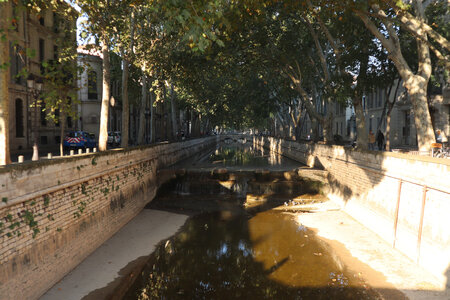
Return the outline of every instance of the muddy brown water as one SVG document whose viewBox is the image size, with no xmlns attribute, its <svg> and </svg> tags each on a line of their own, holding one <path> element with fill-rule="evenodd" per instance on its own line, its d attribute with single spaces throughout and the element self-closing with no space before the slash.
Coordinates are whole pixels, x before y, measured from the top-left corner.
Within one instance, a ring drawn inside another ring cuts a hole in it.
<svg viewBox="0 0 450 300">
<path fill-rule="evenodd" d="M 331 251 L 327 244 L 315 237 L 312 231 L 294 221 L 293 216 L 279 211 L 268 210 L 251 214 L 247 211 L 232 204 L 232 209 L 221 209 L 192 216 L 177 235 L 159 245 L 132 286 L 123 299 L 379 299 L 378 294 L 367 286 L 358 275 L 350 272 Z"/>
<path fill-rule="evenodd" d="M 350 272 L 324 241 L 316 237 L 312 231 L 296 222 L 293 215 L 282 210 L 273 210 L 274 204 L 268 203 L 245 209 L 243 195 L 205 195 L 204 189 L 192 188 L 192 184 L 189 189 L 181 188 L 182 193 L 175 194 L 173 190 L 167 190 L 150 203 L 147 208 L 166 210 L 192 215 L 181 230 L 169 240 L 161 242 L 157 248 L 149 257 L 142 270 L 126 293 L 123 299 L 380 299 L 379 295 L 364 282 L 358 274 Z M 234 165 L 259 165 L 264 164 L 273 166 L 273 162 L 249 149 L 239 145 L 236 147 L 224 146 L 208 156 L 209 164 Z M 283 160 L 278 160 L 283 168 Z"/>
</svg>

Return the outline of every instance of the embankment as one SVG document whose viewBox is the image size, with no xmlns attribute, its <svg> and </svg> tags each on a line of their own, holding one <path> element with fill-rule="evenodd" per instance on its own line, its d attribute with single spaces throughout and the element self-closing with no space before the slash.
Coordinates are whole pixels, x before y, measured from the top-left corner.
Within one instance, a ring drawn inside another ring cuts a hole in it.
<svg viewBox="0 0 450 300">
<path fill-rule="evenodd" d="M 121 149 L 49 160 L 10 165 L 0 168 L 0 193 L 2 200 L 0 206 L 0 299 L 36 299 L 140 212 L 147 203 L 152 200 L 160 184 L 165 180 L 158 170 L 171 165 L 216 144 L 217 136 L 174 143 L 165 143 L 128 149 Z"/>
</svg>

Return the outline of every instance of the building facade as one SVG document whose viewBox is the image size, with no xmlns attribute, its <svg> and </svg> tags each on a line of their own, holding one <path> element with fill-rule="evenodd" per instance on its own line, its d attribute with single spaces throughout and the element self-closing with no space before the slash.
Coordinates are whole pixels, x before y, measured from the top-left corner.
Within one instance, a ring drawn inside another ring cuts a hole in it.
<svg viewBox="0 0 450 300">
<path fill-rule="evenodd" d="M 10 100 L 10 147 L 12 151 L 32 148 L 32 132 L 37 131 L 39 147 L 54 146 L 60 143 L 60 130 L 59 123 L 48 120 L 44 103 L 36 100 L 31 91 L 27 86 L 26 70 L 36 78 L 41 78 L 43 74 L 43 62 L 56 61 L 58 54 L 58 45 L 57 40 L 60 35 L 61 22 L 68 22 L 57 17 L 56 13 L 50 10 L 42 10 L 39 16 L 18 8 L 14 1 L 8 1 L 7 8 L 11 13 L 14 30 L 10 31 L 9 39 L 10 55 L 10 79 L 8 87 Z M 69 117 L 65 125 L 69 128 L 74 128 L 74 123 Z M 76 39 L 74 35 L 73 40 L 75 48 Z M 68 26 L 75 26 L 74 22 Z M 56 118 L 59 113 L 55 112 Z"/>
<path fill-rule="evenodd" d="M 367 134 L 371 129 L 375 135 L 378 129 L 386 136 L 387 128 L 387 121 L 386 114 L 389 106 L 385 108 L 387 96 L 389 98 L 389 102 L 394 104 L 391 112 L 389 140 L 391 148 L 417 148 L 417 134 L 414 119 L 414 113 L 411 102 L 401 83 L 395 82 L 390 93 L 383 89 L 377 89 L 363 96 L 363 109 Z M 447 87 L 429 94 L 429 100 L 430 114 L 435 131 L 440 130 L 444 142 L 448 142 L 450 135 L 450 89 Z M 352 106 L 337 103 L 333 103 L 335 113 L 333 117 L 332 130 L 335 138 L 345 142 L 350 142 L 355 141 L 357 137 L 356 130 L 356 119 L 355 112 Z M 312 124 L 306 112 L 303 117 L 305 121 L 301 124 L 302 128 L 302 138 L 305 139 L 313 135 Z M 316 106 L 318 110 L 324 115 L 328 106 L 322 106 L 319 102 Z M 319 136 L 321 133 L 321 128 L 319 127 Z"/>
</svg>

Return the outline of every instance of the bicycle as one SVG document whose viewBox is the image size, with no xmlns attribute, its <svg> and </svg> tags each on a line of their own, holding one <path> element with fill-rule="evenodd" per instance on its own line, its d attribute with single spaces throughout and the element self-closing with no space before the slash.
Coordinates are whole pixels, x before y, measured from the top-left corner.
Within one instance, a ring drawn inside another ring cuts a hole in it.
<svg viewBox="0 0 450 300">
<path fill-rule="evenodd" d="M 440 143 L 433 143 L 432 146 L 432 156 L 438 158 L 450 158 L 450 147 L 446 147 L 446 146 Z"/>
</svg>

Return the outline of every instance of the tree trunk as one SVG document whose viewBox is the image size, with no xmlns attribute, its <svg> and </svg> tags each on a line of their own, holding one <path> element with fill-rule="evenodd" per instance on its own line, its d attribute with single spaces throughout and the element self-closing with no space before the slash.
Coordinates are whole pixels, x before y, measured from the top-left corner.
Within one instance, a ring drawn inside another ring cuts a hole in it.
<svg viewBox="0 0 450 300">
<path fill-rule="evenodd" d="M 178 124 L 177 126 L 176 114 L 175 95 L 173 84 L 171 84 L 171 118 L 172 136 L 172 140 L 176 140 L 177 138 Z"/>
<path fill-rule="evenodd" d="M 318 122 L 315 118 L 311 118 L 310 116 L 311 123 L 312 135 L 312 139 L 314 142 L 318 142 L 319 141 L 319 137 Z"/>
<path fill-rule="evenodd" d="M 141 144 L 140 145 L 144 144 L 144 139 L 146 127 L 145 117 L 145 113 L 147 102 L 147 77 L 144 73 L 142 76 L 142 91 L 141 104 L 139 116 L 139 125 L 138 144 Z"/>
<path fill-rule="evenodd" d="M 329 111 L 328 112 L 325 118 L 322 119 L 321 122 L 323 132 L 324 142 L 328 144 L 333 142 L 334 141 L 332 128 L 333 122 L 333 116 L 334 116 L 333 112 Z M 333 106 L 331 102 L 329 102 L 329 107 Z"/>
<path fill-rule="evenodd" d="M 129 64 L 128 59 L 124 58 L 123 61 L 122 84 L 122 126 L 121 130 L 122 132 L 121 143 L 121 147 L 125 148 L 128 147 L 129 141 L 130 116 L 130 111 L 128 93 L 128 86 L 129 68 Z M 122 52 L 122 56 L 125 57 L 123 50 Z"/>
<path fill-rule="evenodd" d="M 191 131 L 192 137 L 196 137 L 198 136 L 197 133 L 197 118 L 195 112 L 192 111 L 191 114 Z"/>
<path fill-rule="evenodd" d="M 393 110 L 389 110 L 387 113 L 386 120 L 386 133 L 385 137 L 386 147 L 386 151 L 390 151 L 390 129 L 391 115 L 391 111 Z"/>
<path fill-rule="evenodd" d="M 435 142 L 435 137 L 428 107 L 427 96 L 426 96 L 428 80 L 426 80 L 422 77 L 418 75 L 413 75 L 409 80 L 405 80 L 405 85 L 407 90 L 413 107 L 414 115 L 414 119 L 416 128 L 418 144 L 419 151 L 429 151 L 431 148 L 431 144 Z"/>
<path fill-rule="evenodd" d="M 134 116 L 135 116 L 135 109 L 133 104 L 131 104 L 130 107 L 131 114 L 130 115 L 130 119 L 129 126 L 127 129 L 129 136 L 129 143 L 134 144 L 136 140 L 134 137 L 136 124 Z"/>
<path fill-rule="evenodd" d="M 355 93 L 353 100 L 353 104 L 355 111 L 357 133 L 356 145 L 358 149 L 368 150 L 368 134 L 366 128 L 365 115 L 364 115 L 362 99 L 361 95 L 357 93 Z"/>
<path fill-rule="evenodd" d="M 10 153 L 9 136 L 9 96 L 8 85 L 10 74 L 10 67 L 6 67 L 0 70 L 0 165 L 5 165 L 11 163 Z M 0 29 L 4 30 L 0 34 L 0 36 L 4 36 L 4 40 L 0 41 L 0 67 L 6 66 L 10 59 L 8 34 L 9 6 L 8 2 L 0 3 Z"/>
<path fill-rule="evenodd" d="M 64 109 L 61 109 L 60 114 L 60 118 L 59 122 L 60 128 L 60 146 L 59 144 L 60 152 L 60 156 L 63 157 L 64 155 L 64 149 L 63 145 L 64 141 L 64 134 L 66 122 L 66 115 Z"/>
<path fill-rule="evenodd" d="M 154 115 L 154 106 L 153 108 L 154 101 L 153 94 L 154 93 L 150 92 L 150 143 L 153 143 L 155 140 L 155 132 Z"/>
<path fill-rule="evenodd" d="M 109 105 L 110 97 L 110 60 L 109 53 L 108 44 L 106 36 L 102 36 L 102 41 L 103 66 L 103 86 L 100 123 L 99 138 L 98 147 L 99 145 L 99 151 L 103 151 L 107 150 L 108 128 Z"/>
<path fill-rule="evenodd" d="M 122 85 L 122 128 L 121 147 L 128 147 L 129 141 L 129 131 L 128 131 L 130 123 L 129 116 L 129 105 L 128 90 L 129 68 L 129 57 L 133 51 L 134 41 L 134 13 L 132 10 L 130 18 L 130 46 L 126 54 L 122 51 L 123 62 Z"/>
</svg>

